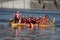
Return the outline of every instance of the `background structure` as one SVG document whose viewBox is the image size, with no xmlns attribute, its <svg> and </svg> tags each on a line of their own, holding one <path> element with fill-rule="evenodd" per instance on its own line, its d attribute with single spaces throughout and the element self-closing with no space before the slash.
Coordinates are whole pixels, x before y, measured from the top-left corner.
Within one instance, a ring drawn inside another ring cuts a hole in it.
<svg viewBox="0 0 60 40">
<path fill-rule="evenodd" d="M 26 9 L 39 10 L 60 10 L 60 0 L 0 0 L 0 8 L 4 8 L 17 9 Z"/>
</svg>

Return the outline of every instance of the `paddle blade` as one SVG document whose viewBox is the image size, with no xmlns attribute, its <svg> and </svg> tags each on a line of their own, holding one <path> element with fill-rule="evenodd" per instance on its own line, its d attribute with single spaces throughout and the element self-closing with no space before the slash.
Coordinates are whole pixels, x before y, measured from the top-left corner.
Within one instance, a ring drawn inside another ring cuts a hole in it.
<svg viewBox="0 0 60 40">
<path fill-rule="evenodd" d="M 55 18 L 53 18 L 52 23 L 55 23 Z"/>
</svg>

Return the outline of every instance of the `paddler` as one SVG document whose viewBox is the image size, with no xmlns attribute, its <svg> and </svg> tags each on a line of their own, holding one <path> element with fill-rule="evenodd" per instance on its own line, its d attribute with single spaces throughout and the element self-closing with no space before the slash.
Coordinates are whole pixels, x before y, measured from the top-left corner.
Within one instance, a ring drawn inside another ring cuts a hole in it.
<svg viewBox="0 0 60 40">
<path fill-rule="evenodd" d="M 50 23 L 50 19 L 48 15 L 46 13 L 45 18 L 46 24 L 49 24 Z"/>
<path fill-rule="evenodd" d="M 47 14 L 43 17 L 41 17 L 40 22 L 40 24 L 45 25 L 50 23 L 49 16 Z"/>
<path fill-rule="evenodd" d="M 26 20 L 24 16 L 21 18 L 21 23 L 22 23 L 26 24 Z"/>
<path fill-rule="evenodd" d="M 29 18 L 26 19 L 26 23 L 30 24 L 31 20 L 30 16 Z"/>
<path fill-rule="evenodd" d="M 32 18 L 31 22 L 34 24 L 36 23 L 36 18 Z"/>
<path fill-rule="evenodd" d="M 14 22 L 17 23 L 19 22 L 19 11 L 17 11 L 14 15 Z"/>
</svg>

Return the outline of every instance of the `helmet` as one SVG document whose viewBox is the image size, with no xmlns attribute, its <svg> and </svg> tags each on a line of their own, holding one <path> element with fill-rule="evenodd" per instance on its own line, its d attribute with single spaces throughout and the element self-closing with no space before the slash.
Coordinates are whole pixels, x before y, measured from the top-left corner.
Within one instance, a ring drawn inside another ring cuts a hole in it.
<svg viewBox="0 0 60 40">
<path fill-rule="evenodd" d="M 19 11 L 16 12 L 19 13 Z"/>
</svg>

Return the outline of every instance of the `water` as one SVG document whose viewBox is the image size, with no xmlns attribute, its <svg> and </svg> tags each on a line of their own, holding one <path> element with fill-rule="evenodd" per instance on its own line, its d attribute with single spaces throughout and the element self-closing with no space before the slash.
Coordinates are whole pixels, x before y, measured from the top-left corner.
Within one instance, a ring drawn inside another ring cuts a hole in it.
<svg viewBox="0 0 60 40">
<path fill-rule="evenodd" d="M 29 10 L 31 11 L 25 10 L 20 10 L 21 14 L 20 16 L 26 15 L 29 16 L 40 17 L 46 15 L 44 14 L 48 14 L 50 17 L 52 21 L 52 17 L 53 19 L 55 16 L 56 20 L 55 25 L 54 27 L 46 27 L 49 29 L 44 28 L 46 29 L 38 29 L 37 27 L 31 31 L 30 28 L 26 27 L 23 28 L 25 29 L 20 29 L 20 31 L 18 35 L 18 37 L 14 37 L 14 33 L 12 29 L 10 28 L 8 27 L 10 27 L 8 22 L 8 18 L 12 18 L 13 20 L 13 16 L 16 11 L 17 10 L 12 10 L 14 11 L 10 10 L 9 11 L 7 10 L 2 10 L 4 11 L 0 11 L 0 40 L 60 40 L 60 27 L 56 26 L 56 25 L 60 24 L 60 20 L 59 16 L 60 18 L 60 13 L 56 12 L 57 13 L 50 12 L 52 13 L 48 12 L 46 13 L 39 11 L 33 11 Z"/>
</svg>

